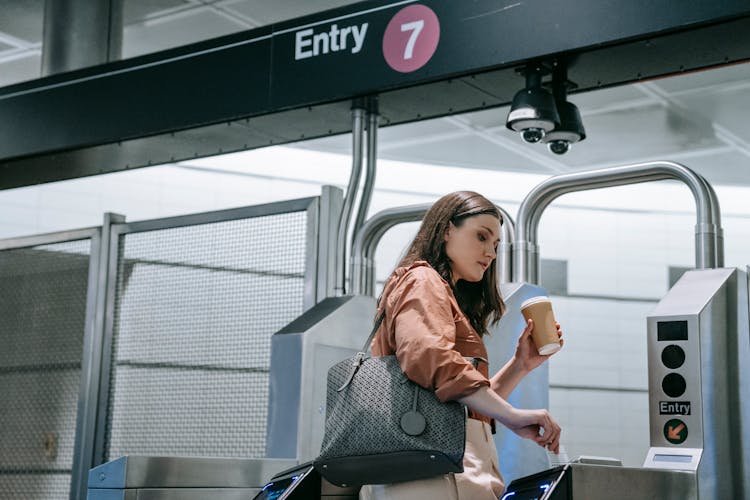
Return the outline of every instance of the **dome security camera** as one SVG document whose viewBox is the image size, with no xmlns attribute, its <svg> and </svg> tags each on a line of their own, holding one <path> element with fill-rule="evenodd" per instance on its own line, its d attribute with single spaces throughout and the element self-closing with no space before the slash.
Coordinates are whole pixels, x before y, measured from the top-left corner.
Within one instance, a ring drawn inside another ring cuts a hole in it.
<svg viewBox="0 0 750 500">
<path fill-rule="evenodd" d="M 562 155 L 569 151 L 572 144 L 584 140 L 586 136 L 579 112 L 576 106 L 570 102 L 565 100 L 556 102 L 560 117 L 560 124 L 553 130 L 546 133 L 542 141 L 547 143 L 549 151 L 557 155 Z"/>
<path fill-rule="evenodd" d="M 546 133 L 554 129 L 559 123 L 559 119 L 554 98 L 548 91 L 542 88 L 542 75 L 546 70 L 540 65 L 528 65 L 524 70 L 526 86 L 514 95 L 506 120 L 506 127 L 510 130 L 520 133 L 524 141 L 531 143 L 541 142 Z"/>
<path fill-rule="evenodd" d="M 582 122 L 580 113 L 578 109 L 574 104 L 567 100 L 567 94 L 568 88 L 574 88 L 575 84 L 567 80 L 567 78 L 564 67 L 560 66 L 554 74 L 552 84 L 554 97 L 559 118 L 559 121 L 553 130 L 547 132 L 543 138 L 543 142 L 547 143 L 549 151 L 557 155 L 561 155 L 567 153 L 570 149 L 572 144 L 586 139 L 586 133 Z"/>
<path fill-rule="evenodd" d="M 555 140 L 548 142 L 548 149 L 553 153 L 559 155 L 565 154 L 569 151 L 571 147 L 571 143 L 566 140 Z"/>
<path fill-rule="evenodd" d="M 545 135 L 545 130 L 542 128 L 530 127 L 522 130 L 521 135 L 524 141 L 528 143 L 536 143 L 543 139 Z"/>
</svg>

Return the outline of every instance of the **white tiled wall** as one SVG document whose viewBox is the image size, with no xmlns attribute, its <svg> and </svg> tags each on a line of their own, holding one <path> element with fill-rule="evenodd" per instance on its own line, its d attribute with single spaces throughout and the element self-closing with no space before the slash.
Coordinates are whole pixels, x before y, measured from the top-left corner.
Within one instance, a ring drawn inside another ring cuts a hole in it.
<svg viewBox="0 0 750 500">
<path fill-rule="evenodd" d="M 687 188 L 676 183 L 664 182 L 565 195 L 553 203 L 544 213 L 538 230 L 542 258 L 567 260 L 569 297 L 554 297 L 555 308 L 565 333 L 566 347 L 550 361 L 551 409 L 564 426 L 563 442 L 569 456 L 602 455 L 619 457 L 628 465 L 641 465 L 648 445 L 645 317 L 668 288 L 668 266 L 691 267 L 694 263 L 694 204 Z M 202 160 L 0 192 L 0 238 L 101 224 L 103 211 L 113 211 L 126 215 L 129 221 L 318 195 L 322 184 L 347 185 L 351 161 L 348 157 L 280 147 Z M 522 198 L 543 176 L 380 161 L 370 214 L 388 207 L 433 201 L 441 195 L 460 188 L 480 191 L 514 215 Z M 722 210 L 727 265 L 745 267 L 750 259 L 750 206 L 746 201 L 750 193 L 748 188 L 716 186 Z M 386 233 L 377 252 L 377 277 L 382 280 L 391 270 L 418 226 L 409 223 Z"/>
</svg>

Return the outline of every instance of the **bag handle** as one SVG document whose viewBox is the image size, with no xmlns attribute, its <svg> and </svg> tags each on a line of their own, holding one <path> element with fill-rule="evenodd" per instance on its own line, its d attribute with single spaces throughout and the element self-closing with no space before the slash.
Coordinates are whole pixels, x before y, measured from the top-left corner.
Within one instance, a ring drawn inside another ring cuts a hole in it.
<svg viewBox="0 0 750 500">
<path fill-rule="evenodd" d="M 337 392 L 340 392 L 346 388 L 352 381 L 359 368 L 362 364 L 369 349 L 369 347 L 375 335 L 385 316 L 385 310 L 382 312 L 376 321 L 371 332 L 362 348 L 354 357 L 351 364 L 350 372 L 340 387 L 336 388 Z"/>
<path fill-rule="evenodd" d="M 370 345 L 385 316 L 385 308 L 382 312 L 376 321 L 372 330 L 360 352 L 365 353 L 369 350 Z"/>
</svg>

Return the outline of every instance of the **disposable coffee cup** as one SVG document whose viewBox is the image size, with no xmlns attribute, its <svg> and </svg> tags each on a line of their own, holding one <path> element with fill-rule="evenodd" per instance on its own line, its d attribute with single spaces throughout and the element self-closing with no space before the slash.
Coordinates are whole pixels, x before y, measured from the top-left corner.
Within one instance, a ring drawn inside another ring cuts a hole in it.
<svg viewBox="0 0 750 500">
<path fill-rule="evenodd" d="M 524 301 L 521 305 L 521 312 L 526 320 L 533 319 L 533 328 L 531 335 L 534 342 L 540 355 L 549 355 L 554 353 L 561 349 L 560 339 L 557 334 L 556 323 L 549 298 L 545 296 L 537 296 Z"/>
</svg>

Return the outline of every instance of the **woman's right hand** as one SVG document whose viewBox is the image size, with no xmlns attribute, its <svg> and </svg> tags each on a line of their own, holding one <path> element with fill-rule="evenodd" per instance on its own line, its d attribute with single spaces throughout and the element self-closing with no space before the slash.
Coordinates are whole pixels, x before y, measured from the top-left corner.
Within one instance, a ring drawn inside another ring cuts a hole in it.
<svg viewBox="0 0 750 500">
<path fill-rule="evenodd" d="M 488 387 L 483 386 L 471 394 L 457 400 L 480 413 L 494 418 L 520 436 L 531 440 L 555 453 L 559 453 L 559 442 L 561 430 L 559 426 L 546 409 L 528 410 L 515 408 Z"/>
<path fill-rule="evenodd" d="M 559 444 L 561 429 L 559 425 L 552 417 L 546 409 L 531 410 L 515 409 L 511 413 L 507 422 L 503 422 L 507 427 L 521 437 L 533 440 L 539 445 L 548 449 L 556 454 L 559 453 Z"/>
</svg>

